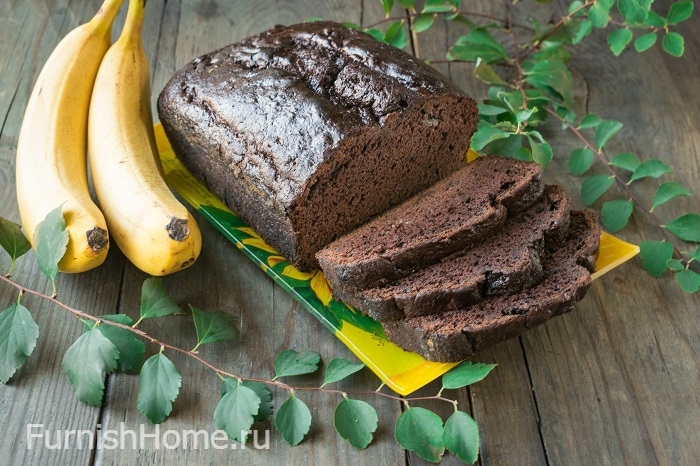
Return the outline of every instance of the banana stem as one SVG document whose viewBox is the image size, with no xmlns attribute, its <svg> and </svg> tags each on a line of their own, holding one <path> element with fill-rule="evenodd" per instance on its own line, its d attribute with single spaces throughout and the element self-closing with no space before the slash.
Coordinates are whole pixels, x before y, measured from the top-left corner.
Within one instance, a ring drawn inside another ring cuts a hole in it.
<svg viewBox="0 0 700 466">
<path fill-rule="evenodd" d="M 123 31 L 121 37 L 126 38 L 123 40 L 140 40 L 141 36 L 141 32 L 145 14 L 145 8 L 147 0 L 129 0 L 129 5 Z"/>
<path fill-rule="evenodd" d="M 124 1 L 125 0 L 105 0 L 104 2 L 94 17 L 92 21 L 97 29 L 101 29 L 106 31 L 111 29 L 113 22 L 121 7 Z"/>
</svg>

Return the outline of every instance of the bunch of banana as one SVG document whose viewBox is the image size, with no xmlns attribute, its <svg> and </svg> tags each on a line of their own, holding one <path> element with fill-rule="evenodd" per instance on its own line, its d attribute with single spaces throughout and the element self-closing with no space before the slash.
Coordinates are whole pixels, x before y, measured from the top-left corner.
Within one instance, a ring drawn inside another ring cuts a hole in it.
<svg viewBox="0 0 700 466">
<path fill-rule="evenodd" d="M 88 150 L 95 190 L 112 238 L 131 262 L 142 270 L 152 275 L 165 275 L 182 269 L 194 263 L 201 249 L 201 234 L 195 221 L 189 212 L 172 194 L 164 180 L 156 146 L 152 120 L 149 65 L 141 40 L 141 32 L 144 16 L 146 0 L 130 0 L 124 28 L 118 40 L 110 47 L 101 64 L 96 78 L 91 100 L 88 125 Z"/>
<path fill-rule="evenodd" d="M 105 259 L 111 238 L 134 265 L 149 274 L 159 276 L 175 272 L 193 264 L 201 250 L 201 234 L 195 221 L 188 211 L 174 196 L 165 183 L 155 143 L 150 103 L 149 65 L 140 39 L 146 0 L 130 0 L 124 28 L 118 40 L 110 48 L 111 26 L 124 0 L 106 0 L 92 21 L 75 29 L 60 42 L 39 76 L 25 114 L 17 150 L 16 179 L 18 202 L 22 223 L 32 245 L 34 230 L 50 211 L 61 205 L 69 236 L 67 251 L 59 263 L 59 270 L 66 272 L 81 272 L 100 265 Z M 100 208 L 92 202 L 88 188 L 86 150 L 89 155 L 94 185 Z"/>
<path fill-rule="evenodd" d="M 41 72 L 31 94 L 21 127 L 16 156 L 16 187 L 20 217 L 29 240 L 34 245 L 33 236 L 36 227 L 50 211 L 61 205 L 69 236 L 67 251 L 59 263 L 59 269 L 64 272 L 83 272 L 104 263 L 109 245 L 107 227 L 102 213 L 90 198 L 87 175 L 87 125 L 89 104 L 95 78 L 101 62 L 110 45 L 112 24 L 123 0 L 106 0 L 93 19 L 70 32 L 55 48 Z"/>
</svg>

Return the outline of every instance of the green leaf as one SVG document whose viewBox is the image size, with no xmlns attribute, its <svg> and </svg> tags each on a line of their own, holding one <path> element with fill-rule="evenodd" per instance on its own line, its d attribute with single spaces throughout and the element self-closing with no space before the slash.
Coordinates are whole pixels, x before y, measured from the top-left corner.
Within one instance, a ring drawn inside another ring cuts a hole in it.
<svg viewBox="0 0 700 466">
<path fill-rule="evenodd" d="M 5 385 L 15 373 L 19 369 L 25 364 L 27 358 L 32 354 L 39 336 L 39 328 L 33 319 L 30 312 L 18 301 L 0 313 L 0 381 Z"/>
<path fill-rule="evenodd" d="M 378 418 L 376 410 L 369 404 L 363 401 L 345 398 L 336 408 L 334 414 L 334 426 L 339 435 L 348 441 L 354 447 L 360 449 L 366 448 L 373 440 L 373 434 L 377 428 L 378 424 Z"/>
<path fill-rule="evenodd" d="M 650 26 L 661 28 L 665 28 L 667 25 L 667 20 L 663 17 L 653 11 L 649 11 L 649 14 L 644 22 L 645 25 Z"/>
<path fill-rule="evenodd" d="M 634 203 L 630 200 L 614 200 L 603 203 L 601 210 L 601 220 L 604 227 L 610 232 L 616 232 L 626 226 L 633 211 Z"/>
<path fill-rule="evenodd" d="M 519 123 L 527 122 L 534 112 L 537 111 L 537 108 L 528 108 L 530 109 L 526 109 L 519 111 L 516 115 L 516 122 Z"/>
<path fill-rule="evenodd" d="M 590 206 L 612 186 L 614 182 L 614 177 L 609 175 L 593 175 L 585 180 L 582 185 L 581 192 L 582 201 L 585 206 Z"/>
<path fill-rule="evenodd" d="M 684 38 L 679 34 L 675 32 L 671 31 L 665 34 L 662 40 L 662 48 L 670 55 L 676 57 L 681 57 L 684 52 Z"/>
<path fill-rule="evenodd" d="M 544 170 L 553 158 L 553 154 L 551 146 L 547 143 L 539 143 L 535 142 L 528 136 L 532 152 L 532 159 L 541 165 Z"/>
<path fill-rule="evenodd" d="M 589 9 L 588 13 L 588 17 L 594 27 L 599 28 L 605 28 L 609 22 L 610 16 L 610 8 L 605 6 L 602 2 L 598 1 Z"/>
<path fill-rule="evenodd" d="M 118 365 L 119 352 L 116 346 L 94 326 L 90 331 L 83 333 L 67 351 L 64 356 L 62 366 L 74 388 L 76 398 L 82 402 L 94 406 L 101 406 L 105 387 L 104 380 L 106 374 L 117 369 Z"/>
<path fill-rule="evenodd" d="M 446 448 L 457 456 L 463 461 L 468 464 L 473 464 L 477 461 L 479 449 L 479 432 L 477 423 L 470 415 L 465 412 L 456 410 L 447 420 L 444 427 L 443 440 Z"/>
<path fill-rule="evenodd" d="M 404 8 L 410 10 L 415 8 L 415 0 L 398 0 L 399 4 Z"/>
<path fill-rule="evenodd" d="M 597 115 L 593 114 L 586 114 L 582 119 L 578 127 L 580 129 L 584 129 L 597 127 L 603 120 Z"/>
<path fill-rule="evenodd" d="M 672 172 L 672 169 L 662 161 L 657 159 L 651 159 L 641 163 L 634 171 L 630 180 L 630 183 L 641 179 L 650 177 L 653 178 L 658 178 L 663 175 Z"/>
<path fill-rule="evenodd" d="M 373 37 L 377 40 L 380 41 L 384 41 L 385 36 L 384 32 L 376 28 L 368 28 L 363 30 L 365 32 Z"/>
<path fill-rule="evenodd" d="M 398 21 L 392 23 L 387 30 L 383 41 L 397 48 L 401 49 L 405 48 L 408 44 L 407 33 L 403 21 Z"/>
<path fill-rule="evenodd" d="M 492 116 L 497 115 L 508 112 L 508 110 L 502 107 L 481 102 L 477 104 L 479 111 L 479 115 L 484 116 Z"/>
<path fill-rule="evenodd" d="M 647 50 L 651 48 L 655 44 L 657 40 L 657 34 L 655 31 L 643 35 L 637 38 L 634 43 L 635 50 L 638 52 L 642 52 Z"/>
<path fill-rule="evenodd" d="M 424 13 L 417 16 L 414 20 L 412 24 L 412 28 L 415 32 L 420 33 L 425 31 L 429 29 L 433 24 L 435 19 L 435 15 L 431 13 Z"/>
<path fill-rule="evenodd" d="M 617 155 L 611 160 L 610 159 L 609 165 L 633 172 L 638 168 L 641 163 L 635 154 L 627 152 L 628 153 L 621 153 Z"/>
<path fill-rule="evenodd" d="M 422 11 L 424 13 L 439 13 L 450 12 L 454 10 L 455 8 L 449 0 L 426 0 L 425 5 Z"/>
<path fill-rule="evenodd" d="M 494 84 L 499 84 L 503 85 L 507 84 L 493 69 L 486 61 L 479 57 L 476 61 L 474 73 L 477 78 L 484 82 Z"/>
<path fill-rule="evenodd" d="M 665 225 L 663 226 L 682 240 L 692 242 L 700 242 L 700 215 L 692 213 L 684 215 L 673 220 Z"/>
<path fill-rule="evenodd" d="M 488 63 L 493 63 L 501 61 L 508 56 L 507 51 L 500 42 L 495 39 L 487 29 L 483 28 L 475 28 L 469 34 L 459 37 L 454 45 L 450 50 L 448 56 L 452 58 L 467 61 L 476 61 L 480 58 Z"/>
<path fill-rule="evenodd" d="M 305 352 L 299 353 L 293 349 L 282 351 L 277 358 L 275 364 L 275 379 L 281 377 L 308 374 L 312 373 L 318 370 L 318 365 L 320 361 L 320 354 L 315 352 Z"/>
<path fill-rule="evenodd" d="M 194 351 L 201 345 L 215 342 L 232 341 L 238 339 L 239 334 L 234 325 L 233 316 L 227 313 L 219 311 L 207 312 L 202 311 L 191 305 L 190 306 L 198 339 L 197 344 L 193 350 Z"/>
<path fill-rule="evenodd" d="M 572 37 L 571 40 L 572 45 L 577 45 L 586 37 L 591 33 L 593 28 L 593 24 L 591 20 L 586 18 L 578 21 L 578 27 L 575 33 Z"/>
<path fill-rule="evenodd" d="M 576 11 L 580 9 L 584 4 L 583 1 L 577 0 L 574 1 L 569 4 L 567 11 L 568 14 L 572 14 Z"/>
<path fill-rule="evenodd" d="M 21 230 L 21 225 L 10 221 L 0 216 L 0 245 L 10 256 L 12 263 L 10 270 L 8 273 L 9 276 L 13 270 L 16 259 L 28 252 L 32 248 L 26 237 Z"/>
<path fill-rule="evenodd" d="M 274 422 L 277 429 L 282 435 L 285 440 L 292 446 L 298 445 L 309 431 L 311 423 L 311 414 L 306 404 L 294 395 L 291 395 L 282 405 L 275 416 Z"/>
<path fill-rule="evenodd" d="M 464 387 L 480 381 L 486 377 L 492 369 L 496 367 L 496 364 L 489 364 L 479 363 L 473 364 L 469 360 L 461 363 L 442 376 L 442 390 L 447 389 L 456 389 Z"/>
<path fill-rule="evenodd" d="M 668 268 L 672 270 L 677 272 L 685 269 L 685 267 L 683 263 L 679 260 L 675 259 L 669 259 L 666 264 Z"/>
<path fill-rule="evenodd" d="M 139 391 L 137 401 L 137 409 L 143 414 L 154 424 L 162 423 L 172 411 L 172 404 L 178 396 L 182 378 L 174 364 L 161 352 L 150 357 L 144 364 L 140 372 Z"/>
<path fill-rule="evenodd" d="M 640 250 L 639 254 L 644 268 L 651 276 L 658 277 L 662 275 L 667 268 L 667 261 L 671 259 L 673 254 L 673 246 L 671 243 L 664 241 L 647 240 L 640 243 Z"/>
<path fill-rule="evenodd" d="M 471 148 L 476 151 L 480 151 L 488 144 L 496 140 L 509 137 L 510 133 L 502 129 L 480 119 L 477 124 L 477 130 L 473 135 L 471 139 Z"/>
<path fill-rule="evenodd" d="M 667 21 L 669 25 L 674 25 L 686 20 L 690 17 L 693 11 L 693 1 L 681 1 L 672 3 L 667 17 Z"/>
<path fill-rule="evenodd" d="M 570 107 L 573 105 L 573 77 L 567 66 L 559 59 L 538 61 L 530 68 L 524 72 L 526 82 L 539 89 L 546 92 L 554 91 L 563 101 L 565 106 Z"/>
<path fill-rule="evenodd" d="M 271 415 L 273 410 L 272 397 L 271 393 L 265 384 L 261 382 L 246 380 L 239 384 L 250 389 L 260 398 L 261 402 L 258 411 L 254 416 L 254 421 L 266 421 Z M 223 397 L 231 388 L 238 387 L 239 383 L 238 379 L 228 378 L 223 378 L 221 386 L 221 397 Z"/>
<path fill-rule="evenodd" d="M 384 11 L 387 18 L 388 18 L 391 10 L 393 6 L 393 0 L 381 0 Z"/>
<path fill-rule="evenodd" d="M 594 154 L 589 148 L 577 148 L 571 152 L 568 162 L 568 166 L 571 173 L 577 176 L 583 175 L 587 171 L 590 169 L 594 160 Z"/>
<path fill-rule="evenodd" d="M 221 398 L 214 412 L 214 418 L 217 428 L 225 431 L 229 437 L 242 443 L 246 442 L 248 432 L 254 421 L 254 417 L 258 412 L 261 400 L 253 390 L 237 383 L 234 387 L 229 388 Z"/>
<path fill-rule="evenodd" d="M 333 359 L 327 366 L 323 386 L 342 380 L 350 375 L 359 371 L 365 367 L 364 363 L 357 364 L 342 358 Z"/>
<path fill-rule="evenodd" d="M 162 317 L 172 315 L 183 314 L 184 312 L 173 300 L 164 289 L 161 278 L 157 277 L 150 277 L 144 280 L 142 287 L 140 314 L 139 323 L 142 319 Z"/>
<path fill-rule="evenodd" d="M 608 36 L 607 40 L 611 51 L 615 56 L 619 56 L 624 49 L 631 41 L 633 37 L 632 31 L 628 28 L 613 30 Z"/>
<path fill-rule="evenodd" d="M 683 290 L 689 293 L 697 292 L 700 287 L 700 274 L 688 269 L 684 269 L 676 273 L 675 277 L 678 283 Z"/>
<path fill-rule="evenodd" d="M 413 451 L 420 457 L 430 462 L 439 463 L 444 452 L 445 448 L 443 441 L 443 426 L 441 418 L 438 415 L 427 409 L 419 407 L 409 407 L 401 414 L 397 420 L 395 428 L 395 437 L 397 442 L 406 450 Z"/>
<path fill-rule="evenodd" d="M 66 252 L 69 237 L 62 211 L 62 206 L 60 206 L 48 213 L 44 220 L 37 225 L 34 237 L 37 261 L 41 270 L 49 279 L 52 282 L 55 295 L 55 281 L 58 271 L 58 263 Z"/>
<path fill-rule="evenodd" d="M 124 372 L 135 372 L 140 370 L 143 365 L 145 358 L 145 346 L 142 340 L 133 333 L 128 330 L 107 324 L 101 324 L 96 327 L 101 333 L 115 345 L 119 352 L 118 369 Z M 133 322 L 131 318 L 124 314 L 98 316 L 102 320 L 114 322 L 130 326 Z"/>
<path fill-rule="evenodd" d="M 623 126 L 621 122 L 613 120 L 604 120 L 595 128 L 594 138 L 596 146 L 601 151 L 605 145 L 611 137 L 615 135 Z"/>
<path fill-rule="evenodd" d="M 639 24 L 644 22 L 648 14 L 651 1 L 649 0 L 618 0 L 618 8 L 620 12 L 628 24 Z"/>
</svg>

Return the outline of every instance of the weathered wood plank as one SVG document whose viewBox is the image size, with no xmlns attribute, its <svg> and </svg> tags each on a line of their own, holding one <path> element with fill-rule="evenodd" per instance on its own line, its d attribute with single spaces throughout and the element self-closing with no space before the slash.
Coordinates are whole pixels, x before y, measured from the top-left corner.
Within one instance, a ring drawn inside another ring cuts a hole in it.
<svg viewBox="0 0 700 466">
<path fill-rule="evenodd" d="M 0 445 L 0 454 L 5 464 L 89 464 L 92 453 L 88 447 L 77 449 L 75 439 L 56 449 L 47 449 L 42 438 L 33 439 L 33 449 L 28 449 L 26 433 L 28 424 L 41 424 L 33 432 L 51 431 L 48 444 L 57 445 L 56 430 L 93 429 L 98 419 L 100 409 L 82 404 L 75 399 L 71 385 L 60 367 L 64 353 L 82 332 L 82 324 L 51 304 L 27 295 L 22 301 L 31 311 L 40 328 L 40 338 L 33 355 L 9 384 L 0 386 L 0 410 L 7 440 Z M 0 28 L 3 39 L 0 63 L 0 120 L 2 124 L 0 138 L 0 195 L 4 201 L 0 204 L 0 215 L 19 222 L 14 189 L 14 159 L 19 129 L 30 92 L 41 68 L 58 41 L 76 26 L 90 18 L 99 7 L 100 2 L 91 0 L 74 2 L 3 2 Z M 118 300 L 123 261 L 112 255 L 100 269 L 78 275 L 60 275 L 57 281 L 60 299 L 79 309 L 94 312 L 113 306 Z M 18 261 L 14 274 L 15 280 L 35 290 L 50 292 L 50 285 L 35 263 L 31 252 Z M 16 291 L 4 283 L 0 288 L 3 309 L 16 299 Z M 9 259 L 2 253 L 0 264 L 4 274 L 9 266 Z"/>
<path fill-rule="evenodd" d="M 700 382 L 697 311 L 700 307 L 699 297 L 681 292 L 670 274 L 658 279 L 649 278 L 637 260 L 600 279 L 573 313 L 526 334 L 523 339 L 542 420 L 542 433 L 550 462 L 554 464 L 574 464 L 591 460 L 605 464 L 691 464 L 700 454 L 695 433 L 700 404 L 696 388 Z M 609 145 L 608 156 L 625 151 L 635 152 L 643 159 L 660 157 L 675 168 L 673 178 L 697 193 L 698 168 L 696 126 L 693 121 L 700 103 L 689 78 L 698 72 L 698 19 L 696 15 L 678 29 L 686 38 L 686 56 L 681 60 L 671 58 L 657 48 L 640 55 L 630 49 L 616 59 L 606 50 L 605 35 L 598 34 L 583 46 L 583 53 L 574 59 L 573 66 L 585 79 L 588 91 L 586 111 L 625 122 L 625 127 Z M 656 212 L 663 223 L 688 211 L 698 211 L 698 201 L 696 197 L 673 201 Z M 650 221 L 637 211 L 632 219 L 633 227 L 618 234 L 634 242 L 658 237 L 658 233 L 640 233 L 639 229 L 647 229 Z M 579 189 L 579 183 L 567 176 L 564 161 L 559 159 L 550 171 L 556 181 L 566 183 L 573 194 Z M 635 194 L 648 205 L 659 182 L 645 182 L 634 185 Z M 562 156 L 575 147 L 562 142 Z M 665 14 L 668 2 L 661 2 L 660 11 Z M 620 198 L 619 192 L 602 199 Z"/>
</svg>

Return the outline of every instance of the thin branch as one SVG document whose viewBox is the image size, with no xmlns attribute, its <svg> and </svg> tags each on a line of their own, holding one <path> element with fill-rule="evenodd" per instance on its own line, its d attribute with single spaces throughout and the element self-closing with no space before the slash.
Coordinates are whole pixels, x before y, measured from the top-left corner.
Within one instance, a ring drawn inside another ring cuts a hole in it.
<svg viewBox="0 0 700 466">
<path fill-rule="evenodd" d="M 184 355 L 195 360 L 215 373 L 220 377 L 228 377 L 241 380 L 259 382 L 270 386 L 274 386 L 287 391 L 314 391 L 344 396 L 348 394 L 355 395 L 374 395 L 393 400 L 411 402 L 416 401 L 437 400 L 455 404 L 454 400 L 439 395 L 416 397 L 404 397 L 373 390 L 355 391 L 346 391 L 321 387 L 294 387 L 281 381 L 250 377 L 245 377 L 227 371 L 216 366 L 203 358 L 196 353 L 165 342 L 154 337 L 142 330 L 131 326 L 108 320 L 81 311 L 61 301 L 55 297 L 33 290 L 17 283 L 8 276 L 0 275 L 0 279 L 18 290 L 20 294 L 29 294 L 48 301 L 78 318 L 92 321 L 100 325 L 110 325 L 130 332 L 155 345 Z"/>
<path fill-rule="evenodd" d="M 669 235 L 659 220 L 642 202 L 633 190 L 629 184 L 618 175 L 609 163 L 604 151 L 597 148 L 582 134 L 580 130 L 549 107 L 545 106 L 545 110 L 551 115 L 567 126 L 586 147 L 591 150 L 614 178 L 618 186 L 639 208 L 643 212 L 647 215 L 647 216 L 660 232 L 663 239 L 672 244 L 675 253 L 681 260 L 686 261 L 683 254 L 673 243 Z"/>
<path fill-rule="evenodd" d="M 520 59 L 523 60 L 528 57 L 538 49 L 543 42 L 553 35 L 556 31 L 562 27 L 577 14 L 595 3 L 595 1 L 587 0 L 586 2 L 571 12 L 559 19 L 550 30 L 532 44 L 524 53 Z"/>
<path fill-rule="evenodd" d="M 451 15 L 456 13 L 462 16 L 466 16 L 486 19 L 490 21 L 505 24 L 505 21 L 501 18 L 486 14 L 477 12 L 447 11 L 449 12 L 436 12 L 431 14 L 444 16 Z M 403 17 L 387 17 L 363 28 L 374 28 L 388 22 L 392 22 L 404 20 L 406 18 L 402 16 Z M 513 24 L 511 26 L 533 32 L 534 30 L 531 26 L 520 24 Z M 421 14 L 415 11 L 407 11 L 411 21 Z"/>
</svg>

